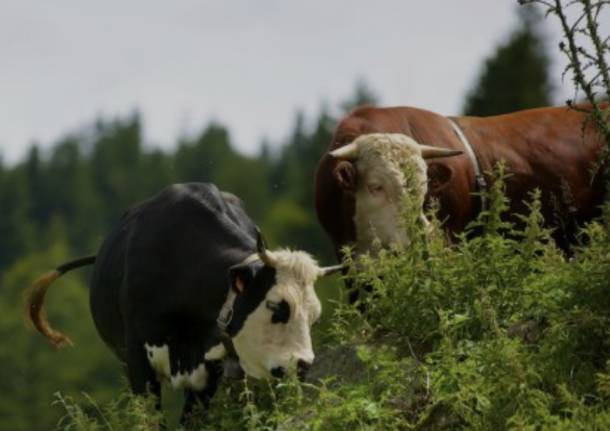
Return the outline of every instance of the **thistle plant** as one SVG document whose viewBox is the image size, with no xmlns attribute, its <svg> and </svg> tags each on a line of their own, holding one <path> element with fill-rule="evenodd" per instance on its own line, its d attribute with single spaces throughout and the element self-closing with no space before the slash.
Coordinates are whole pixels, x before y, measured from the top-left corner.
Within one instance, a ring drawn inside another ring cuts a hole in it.
<svg viewBox="0 0 610 431">
<path fill-rule="evenodd" d="M 600 131 L 608 144 L 602 158 L 606 162 L 609 156 L 608 149 L 610 145 L 610 87 L 610 34 L 605 34 L 600 27 L 599 22 L 610 19 L 610 3 L 606 0 L 519 0 L 520 5 L 535 4 L 541 6 L 546 12 L 546 16 L 553 16 L 558 20 L 562 30 L 563 38 L 559 45 L 560 51 L 566 56 L 568 63 L 564 69 L 562 76 L 570 75 L 574 90 L 573 98 L 566 101 L 567 105 L 576 110 L 588 114 Z M 584 98 L 588 105 L 576 103 Z"/>
</svg>

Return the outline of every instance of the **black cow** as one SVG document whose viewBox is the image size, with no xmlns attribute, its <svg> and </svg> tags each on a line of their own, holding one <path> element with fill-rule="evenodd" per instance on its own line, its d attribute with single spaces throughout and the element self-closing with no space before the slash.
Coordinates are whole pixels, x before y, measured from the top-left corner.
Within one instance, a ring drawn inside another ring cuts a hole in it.
<svg viewBox="0 0 610 431">
<path fill-rule="evenodd" d="M 313 287 L 316 279 L 339 268 L 321 268 L 307 253 L 287 250 L 267 251 L 257 229 L 235 196 L 221 192 L 212 184 L 191 183 L 172 185 L 126 212 L 105 240 L 97 255 L 64 264 L 35 282 L 26 298 L 30 318 L 37 329 L 57 347 L 70 343 L 68 338 L 50 327 L 42 311 L 46 290 L 55 279 L 69 270 L 95 262 L 90 289 L 90 307 L 99 335 L 125 365 L 133 393 L 139 394 L 150 391 L 160 399 L 162 380 L 168 381 L 175 388 L 185 388 L 186 396 L 182 418 L 186 419 L 198 401 L 206 408 L 216 389 L 222 370 L 222 360 L 234 351 L 244 372 L 256 378 L 279 377 L 291 372 L 303 373 L 314 360 L 310 332 L 311 325 L 320 317 L 321 306 Z"/>
</svg>

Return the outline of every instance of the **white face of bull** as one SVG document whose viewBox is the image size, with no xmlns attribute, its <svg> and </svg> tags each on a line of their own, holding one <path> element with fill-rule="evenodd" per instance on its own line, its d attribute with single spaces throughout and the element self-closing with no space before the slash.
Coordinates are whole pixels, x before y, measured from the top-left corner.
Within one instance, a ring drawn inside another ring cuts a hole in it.
<svg viewBox="0 0 610 431">
<path fill-rule="evenodd" d="M 410 193 L 414 205 L 420 212 L 419 216 L 424 224 L 428 224 L 423 207 L 428 185 L 426 158 L 456 155 L 462 152 L 422 145 L 406 135 L 400 134 L 376 133 L 359 136 L 351 143 L 330 153 L 333 157 L 350 160 L 356 166 L 357 180 L 354 192 L 356 205 L 354 218 L 357 240 L 356 253 L 370 252 L 374 255 L 377 251 L 375 244 L 385 248 L 394 245 L 408 246 L 409 241 L 402 223 L 401 204 L 406 192 Z M 405 173 L 410 172 L 408 184 Z"/>
<path fill-rule="evenodd" d="M 314 281 L 326 272 L 309 255 L 303 252 L 280 250 L 266 254 L 273 262 L 273 266 L 264 266 L 250 281 L 237 278 L 234 284 L 239 292 L 235 304 L 236 319 L 244 319 L 241 327 L 232 338 L 242 368 L 249 375 L 256 378 L 280 377 L 286 373 L 305 370 L 314 360 L 310 328 L 319 319 L 321 312 L 321 304 L 314 290 Z M 250 303 L 247 314 L 240 310 L 240 300 Z M 248 288 L 259 292 L 248 292 Z"/>
</svg>

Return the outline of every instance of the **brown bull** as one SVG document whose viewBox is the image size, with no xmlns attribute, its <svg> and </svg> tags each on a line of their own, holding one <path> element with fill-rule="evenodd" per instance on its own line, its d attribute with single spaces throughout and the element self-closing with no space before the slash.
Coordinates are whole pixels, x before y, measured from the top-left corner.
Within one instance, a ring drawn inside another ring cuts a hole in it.
<svg viewBox="0 0 610 431">
<path fill-rule="evenodd" d="M 421 174 L 421 190 L 426 199 L 433 197 L 438 198 L 440 216 L 449 232 L 461 232 L 482 208 L 481 199 L 472 193 L 481 191 L 490 179 L 477 181 L 476 171 L 487 172 L 500 160 L 504 160 L 510 175 L 506 182 L 507 195 L 510 200 L 510 213 L 524 213 L 529 192 L 537 188 L 541 190 L 542 212 L 548 225 L 555 228 L 554 237 L 561 248 L 566 248 L 574 238 L 575 226 L 590 220 L 599 213 L 604 197 L 605 186 L 599 170 L 594 169 L 604 142 L 592 122 L 586 122 L 586 115 L 565 107 L 548 107 L 489 117 L 454 117 L 453 122 L 448 118 L 429 111 L 408 107 L 381 108 L 362 107 L 355 110 L 339 123 L 328 151 L 320 160 L 316 174 L 316 210 L 320 222 L 333 242 L 338 258 L 343 245 L 356 244 L 356 251 L 371 251 L 371 237 L 381 237 L 381 243 L 409 241 L 401 236 L 396 208 L 401 193 L 414 188 L 407 188 L 398 172 L 411 162 Z M 430 146 L 443 149 L 435 153 Z"/>
</svg>

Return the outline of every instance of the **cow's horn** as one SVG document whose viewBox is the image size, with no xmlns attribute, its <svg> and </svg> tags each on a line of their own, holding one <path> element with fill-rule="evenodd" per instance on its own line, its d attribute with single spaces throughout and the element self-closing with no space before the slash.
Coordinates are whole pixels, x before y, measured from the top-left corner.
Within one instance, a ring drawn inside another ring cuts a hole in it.
<svg viewBox="0 0 610 431">
<path fill-rule="evenodd" d="M 329 266 L 321 268 L 320 269 L 320 276 L 322 277 L 330 275 L 342 270 L 345 267 L 342 265 L 336 265 L 332 266 Z"/>
<path fill-rule="evenodd" d="M 421 154 L 422 154 L 422 158 L 426 159 L 442 157 L 456 156 L 462 154 L 463 152 L 459 150 L 456 150 L 436 147 L 420 144 Z"/>
<path fill-rule="evenodd" d="M 332 157 L 343 159 L 357 159 L 359 151 L 358 146 L 353 142 L 346 145 L 329 152 Z"/>
<path fill-rule="evenodd" d="M 274 267 L 275 263 L 273 259 L 267 251 L 266 243 L 258 227 L 256 227 L 257 235 L 257 253 L 261 261 L 267 266 Z"/>
</svg>

